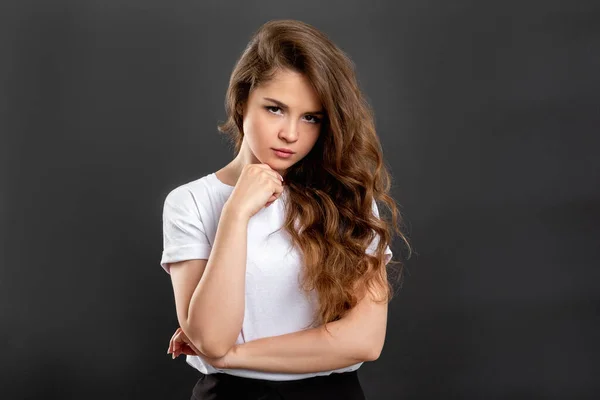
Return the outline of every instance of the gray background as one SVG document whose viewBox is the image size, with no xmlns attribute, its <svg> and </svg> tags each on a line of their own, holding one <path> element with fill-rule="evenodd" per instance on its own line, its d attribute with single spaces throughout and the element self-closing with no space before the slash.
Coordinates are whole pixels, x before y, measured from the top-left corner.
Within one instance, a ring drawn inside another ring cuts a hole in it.
<svg viewBox="0 0 600 400">
<path fill-rule="evenodd" d="M 254 30 L 271 18 L 297 18 L 323 30 L 354 59 L 362 88 L 375 109 L 377 127 L 394 180 L 393 194 L 402 208 L 416 252 L 402 290 L 391 304 L 386 345 L 380 359 L 359 369 L 368 399 L 591 398 L 600 392 L 598 382 L 600 190 L 599 180 L 600 4 L 596 1 L 340 1 L 264 2 L 135 0 L 109 1 L 2 1 L 0 8 L 0 99 L 1 255 L 0 296 L 1 324 L 0 398 L 9 399 L 188 399 L 197 376 L 182 358 L 172 362 L 165 349 L 177 324 L 170 278 L 160 267 L 162 200 L 173 187 L 223 167 L 233 155 L 215 125 L 225 118 L 223 103 L 230 71 Z M 406 254 L 395 240 L 396 258 Z"/>
</svg>

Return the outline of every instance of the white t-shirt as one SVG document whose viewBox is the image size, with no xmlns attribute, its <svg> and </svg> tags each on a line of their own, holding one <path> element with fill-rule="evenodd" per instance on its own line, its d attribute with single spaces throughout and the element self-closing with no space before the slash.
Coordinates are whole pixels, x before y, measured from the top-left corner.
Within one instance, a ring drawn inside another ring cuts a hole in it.
<svg viewBox="0 0 600 400">
<path fill-rule="evenodd" d="M 262 209 L 250 219 L 248 224 L 245 302 L 245 311 L 242 328 L 235 344 L 239 344 L 261 338 L 286 334 L 309 328 L 317 302 L 317 294 L 313 292 L 307 296 L 299 287 L 301 264 L 298 250 L 292 246 L 289 236 L 282 227 L 284 220 L 284 203 L 288 197 L 285 189 L 283 193 L 271 206 Z M 190 259 L 208 259 L 214 242 L 222 208 L 235 188 L 220 181 L 213 172 L 201 178 L 182 185 L 171 191 L 165 199 L 163 213 L 163 248 L 161 265 L 168 274 L 169 264 Z M 186 356 L 186 362 L 204 374 L 222 372 L 237 376 L 278 381 L 301 379 L 314 376 L 357 370 L 362 362 L 345 368 L 314 373 L 292 374 L 239 369 L 216 369 L 199 356 Z M 377 244 L 377 236 L 367 250 L 372 254 Z M 393 257 L 388 245 L 386 249 L 386 263 Z M 373 211 L 378 216 L 377 204 L 373 202 Z"/>
</svg>

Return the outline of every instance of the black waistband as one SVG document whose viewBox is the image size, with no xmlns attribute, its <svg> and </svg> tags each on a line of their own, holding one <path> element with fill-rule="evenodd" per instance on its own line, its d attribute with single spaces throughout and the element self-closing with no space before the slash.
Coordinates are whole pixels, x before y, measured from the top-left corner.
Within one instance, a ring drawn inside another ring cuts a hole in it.
<svg viewBox="0 0 600 400">
<path fill-rule="evenodd" d="M 292 380 L 277 381 L 254 378 L 241 377 L 221 372 L 210 374 L 211 378 L 234 383 L 238 383 L 263 384 L 269 386 L 293 386 L 298 384 L 317 383 L 323 381 L 331 381 L 338 380 L 343 381 L 347 380 L 350 381 L 359 379 L 357 370 L 346 372 L 333 372 L 328 375 L 324 375 L 312 376 L 307 378 Z"/>
</svg>

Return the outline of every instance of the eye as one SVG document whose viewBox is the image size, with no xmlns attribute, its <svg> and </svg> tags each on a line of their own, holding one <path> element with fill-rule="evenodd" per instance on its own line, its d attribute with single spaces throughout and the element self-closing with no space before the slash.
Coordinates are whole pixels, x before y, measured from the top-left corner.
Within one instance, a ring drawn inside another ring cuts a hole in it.
<svg viewBox="0 0 600 400">
<path fill-rule="evenodd" d="M 321 120 L 321 119 L 315 116 L 311 115 L 308 115 L 304 118 L 310 118 L 310 120 L 308 122 L 316 124 L 322 121 Z"/>
<path fill-rule="evenodd" d="M 266 109 L 270 112 L 277 115 L 280 115 L 280 113 L 277 113 L 277 110 L 280 110 L 280 107 L 274 106 L 265 106 L 265 110 Z"/>
</svg>

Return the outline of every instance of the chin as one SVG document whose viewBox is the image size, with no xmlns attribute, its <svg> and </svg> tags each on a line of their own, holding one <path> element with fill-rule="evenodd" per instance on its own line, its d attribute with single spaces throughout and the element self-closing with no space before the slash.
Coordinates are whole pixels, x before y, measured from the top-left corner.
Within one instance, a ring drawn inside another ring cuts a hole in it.
<svg viewBox="0 0 600 400">
<path fill-rule="evenodd" d="M 258 161 L 267 165 L 274 170 L 278 171 L 281 173 L 295 164 L 297 160 L 291 159 L 296 157 L 292 157 L 289 159 L 281 159 L 272 153 L 272 149 L 269 149 L 267 154 L 257 158 Z"/>
<path fill-rule="evenodd" d="M 273 161 L 266 162 L 267 166 L 268 164 L 273 170 L 280 171 L 278 172 L 284 171 L 293 165 L 293 163 L 291 163 L 281 162 L 280 160 L 277 160 Z"/>
<path fill-rule="evenodd" d="M 270 159 L 263 163 L 268 164 L 271 169 L 272 169 L 278 172 L 283 175 L 284 172 L 294 164 L 293 162 L 287 162 L 284 160 L 274 159 L 276 160 Z"/>
</svg>

